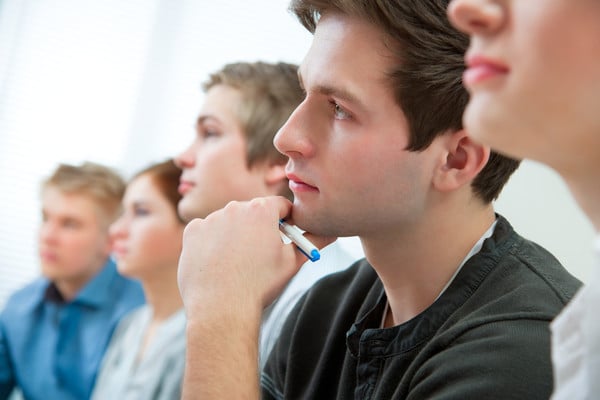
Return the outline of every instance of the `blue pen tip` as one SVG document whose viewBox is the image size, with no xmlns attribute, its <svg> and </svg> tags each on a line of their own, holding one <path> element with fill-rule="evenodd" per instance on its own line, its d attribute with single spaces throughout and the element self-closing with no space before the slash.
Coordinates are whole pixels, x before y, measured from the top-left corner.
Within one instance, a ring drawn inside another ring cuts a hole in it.
<svg viewBox="0 0 600 400">
<path fill-rule="evenodd" d="M 311 252 L 311 259 L 313 262 L 319 260 L 320 258 L 320 254 L 318 250 L 314 249 Z"/>
</svg>

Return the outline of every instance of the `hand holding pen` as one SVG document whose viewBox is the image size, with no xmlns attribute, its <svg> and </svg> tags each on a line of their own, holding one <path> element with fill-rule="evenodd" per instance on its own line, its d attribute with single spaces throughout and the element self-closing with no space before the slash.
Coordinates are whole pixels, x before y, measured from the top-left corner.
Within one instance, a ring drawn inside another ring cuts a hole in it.
<svg viewBox="0 0 600 400">
<path fill-rule="evenodd" d="M 280 219 L 290 214 L 292 205 L 288 200 L 282 197 L 267 197 L 244 202 L 233 202 L 203 219 L 195 219 L 188 224 L 184 232 L 183 249 L 180 257 L 178 281 L 186 309 L 200 307 L 203 313 L 214 311 L 227 314 L 237 310 L 225 310 L 229 306 L 244 304 L 244 306 L 259 312 L 276 298 L 306 260 L 294 246 L 283 244 L 278 224 Z M 201 314 L 192 312 L 193 318 Z M 307 249 L 309 254 L 313 253 L 312 249 Z"/>
</svg>

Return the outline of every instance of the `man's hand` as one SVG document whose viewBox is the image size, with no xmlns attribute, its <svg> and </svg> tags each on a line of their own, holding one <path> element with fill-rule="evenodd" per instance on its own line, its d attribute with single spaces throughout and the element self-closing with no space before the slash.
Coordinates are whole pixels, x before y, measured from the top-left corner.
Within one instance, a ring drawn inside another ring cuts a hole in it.
<svg viewBox="0 0 600 400">
<path fill-rule="evenodd" d="M 262 312 L 280 293 L 292 277 L 308 259 L 290 243 L 284 245 L 279 229 L 279 220 L 290 214 L 292 204 L 283 197 L 267 197 L 244 202 L 232 202 L 222 209 L 213 213 L 206 218 L 191 221 L 185 229 L 182 252 L 179 263 L 178 282 L 187 318 L 187 329 L 186 371 L 184 381 L 183 398 L 239 398 L 258 399 L 258 340 Z M 333 240 L 310 237 L 319 246 L 324 246 Z"/>
<path fill-rule="evenodd" d="M 302 260 L 301 255 L 297 256 L 293 246 L 283 244 L 278 227 L 278 221 L 289 213 L 292 205 L 289 201 L 281 197 L 258 198 L 248 202 L 231 202 L 223 209 L 215 212 L 204 219 L 196 219 L 190 222 L 184 231 L 183 248 L 179 264 L 178 282 L 188 317 L 193 319 L 196 312 L 209 312 L 219 310 L 219 313 L 238 312 L 247 307 L 254 312 L 259 312 L 272 302 L 306 259 Z"/>
</svg>

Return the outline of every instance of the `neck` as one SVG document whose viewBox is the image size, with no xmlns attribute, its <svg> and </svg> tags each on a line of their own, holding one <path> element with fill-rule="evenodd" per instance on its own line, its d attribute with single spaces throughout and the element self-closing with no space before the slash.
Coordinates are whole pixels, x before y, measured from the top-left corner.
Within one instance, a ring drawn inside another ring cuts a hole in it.
<svg viewBox="0 0 600 400">
<path fill-rule="evenodd" d="M 161 322 L 168 318 L 183 307 L 183 305 L 177 283 L 177 268 L 163 268 L 165 273 L 150 277 L 145 277 L 142 281 L 142 283 L 147 304 L 151 306 L 153 311 L 153 322 Z"/>
<path fill-rule="evenodd" d="M 465 207 L 463 202 L 462 207 L 456 208 L 455 212 L 449 212 L 447 207 L 440 207 L 440 213 L 434 212 L 410 225 L 389 230 L 378 237 L 361 237 L 365 255 L 382 280 L 390 307 L 391 315 L 388 316 L 388 326 L 401 324 L 419 314 L 433 303 L 474 245 L 492 224 L 495 218 L 492 205 L 485 206 L 479 205 Z"/>
<path fill-rule="evenodd" d="M 90 269 L 84 274 L 75 277 L 71 277 L 63 279 L 54 279 L 53 282 L 65 302 L 69 302 L 73 300 L 86 284 L 94 278 L 102 269 L 106 263 L 106 260 L 102 260 L 96 267 Z"/>
<path fill-rule="evenodd" d="M 75 298 L 77 294 L 83 287 L 87 281 L 82 282 L 78 282 L 59 280 L 55 280 L 54 284 L 65 302 L 70 302 Z"/>
<path fill-rule="evenodd" d="M 146 330 L 136 358 L 136 363 L 140 362 L 143 358 L 148 348 L 152 342 L 157 331 L 165 320 L 166 320 L 183 307 L 183 304 L 177 284 L 177 268 L 164 267 L 157 273 L 143 277 L 142 281 L 146 302 L 152 309 L 152 318 Z"/>
</svg>

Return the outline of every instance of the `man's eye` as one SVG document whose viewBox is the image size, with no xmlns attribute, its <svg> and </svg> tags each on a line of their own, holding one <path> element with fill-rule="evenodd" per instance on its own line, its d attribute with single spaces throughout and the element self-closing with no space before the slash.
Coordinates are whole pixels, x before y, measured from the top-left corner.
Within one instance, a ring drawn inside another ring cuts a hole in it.
<svg viewBox="0 0 600 400">
<path fill-rule="evenodd" d="M 220 134 L 216 131 L 211 129 L 204 129 L 202 132 L 202 136 L 205 138 L 218 137 L 219 135 Z"/>
<path fill-rule="evenodd" d="M 336 119 L 340 119 L 345 120 L 343 119 L 348 119 L 352 116 L 347 111 L 338 104 L 334 102 L 333 101 L 334 114 Z"/>
<path fill-rule="evenodd" d="M 78 221 L 70 219 L 66 219 L 68 220 L 63 221 L 63 226 L 67 228 L 71 228 L 74 229 L 79 228 L 80 224 Z"/>
</svg>

